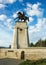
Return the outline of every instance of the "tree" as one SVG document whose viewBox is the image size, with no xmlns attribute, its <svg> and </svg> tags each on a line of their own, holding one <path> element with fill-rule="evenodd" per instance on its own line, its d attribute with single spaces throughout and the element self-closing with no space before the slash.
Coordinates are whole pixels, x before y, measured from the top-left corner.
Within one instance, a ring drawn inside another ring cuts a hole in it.
<svg viewBox="0 0 46 65">
<path fill-rule="evenodd" d="M 9 48 L 11 48 L 11 45 L 9 45 Z"/>
<path fill-rule="evenodd" d="M 35 47 L 46 47 L 46 39 L 44 40 L 40 40 L 42 39 L 38 40 L 38 42 L 36 42 Z"/>
<path fill-rule="evenodd" d="M 30 42 L 29 47 L 34 47 L 34 45 L 35 44 L 31 43 Z"/>
</svg>

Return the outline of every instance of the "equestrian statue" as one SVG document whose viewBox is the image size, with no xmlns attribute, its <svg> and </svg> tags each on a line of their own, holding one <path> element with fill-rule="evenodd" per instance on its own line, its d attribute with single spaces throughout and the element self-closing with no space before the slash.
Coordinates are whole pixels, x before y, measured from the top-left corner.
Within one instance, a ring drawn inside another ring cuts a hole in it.
<svg viewBox="0 0 46 65">
<path fill-rule="evenodd" d="M 26 22 L 27 19 L 29 22 L 29 17 L 25 16 L 25 15 L 24 11 L 23 13 L 21 12 L 19 12 L 17 13 L 18 17 L 17 16 L 18 20 L 22 20 L 21 21 L 23 20 L 23 22 Z"/>
</svg>

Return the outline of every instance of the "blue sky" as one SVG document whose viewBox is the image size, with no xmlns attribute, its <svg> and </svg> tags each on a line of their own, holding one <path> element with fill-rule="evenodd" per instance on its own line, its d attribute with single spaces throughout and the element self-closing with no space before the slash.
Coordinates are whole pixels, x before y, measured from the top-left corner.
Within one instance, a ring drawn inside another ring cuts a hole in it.
<svg viewBox="0 0 46 65">
<path fill-rule="evenodd" d="M 27 22 L 28 26 L 29 38 L 30 43 L 33 42 L 34 43 L 38 41 L 40 39 L 46 39 L 46 0 L 0 0 L 0 46 L 4 46 L 8 47 L 12 42 L 13 34 L 14 27 L 16 22 L 15 23 L 14 18 L 18 17 L 17 16 L 17 12 L 22 11 L 24 11 L 29 18 L 29 22 Z"/>
</svg>

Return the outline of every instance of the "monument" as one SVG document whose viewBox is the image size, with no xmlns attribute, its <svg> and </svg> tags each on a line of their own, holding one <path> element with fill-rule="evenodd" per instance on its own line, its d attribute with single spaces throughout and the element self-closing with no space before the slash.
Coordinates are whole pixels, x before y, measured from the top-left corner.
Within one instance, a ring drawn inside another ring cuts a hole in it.
<svg viewBox="0 0 46 65">
<path fill-rule="evenodd" d="M 25 16 L 24 13 L 18 12 L 18 22 L 16 22 L 16 24 L 14 28 L 13 40 L 11 46 L 11 48 L 0 48 L 0 59 L 7 58 L 19 59 L 24 60 L 33 60 L 46 59 L 46 47 L 28 47 L 29 43 L 28 32 L 28 27 L 26 21 L 27 20 L 29 20 L 28 17 Z M 21 21 L 19 21 L 20 19 Z M 24 21 L 22 21 L 22 20 L 23 20 Z"/>
<path fill-rule="evenodd" d="M 19 48 L 23 49 L 24 48 L 28 48 L 29 42 L 29 41 L 28 37 L 29 39 L 28 34 L 28 28 L 26 20 L 29 20 L 28 17 L 25 16 L 23 12 L 23 14 L 20 12 L 18 12 L 18 17 L 20 21 L 21 18 L 21 21 L 16 22 L 16 24 L 14 30 L 13 41 L 11 47 L 13 49 L 18 49 L 16 48 L 20 49 Z M 22 22 L 22 20 L 23 20 L 23 21 Z"/>
</svg>

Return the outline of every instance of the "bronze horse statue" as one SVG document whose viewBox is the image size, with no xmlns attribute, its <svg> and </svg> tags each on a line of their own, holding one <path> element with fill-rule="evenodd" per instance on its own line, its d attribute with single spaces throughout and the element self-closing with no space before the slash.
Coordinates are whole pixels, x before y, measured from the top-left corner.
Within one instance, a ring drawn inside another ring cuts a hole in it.
<svg viewBox="0 0 46 65">
<path fill-rule="evenodd" d="M 18 19 L 21 19 L 22 22 L 23 19 L 25 23 L 27 19 L 29 22 L 29 17 L 25 16 L 24 11 L 23 13 L 21 12 L 16 13 L 18 14 Z"/>
</svg>

